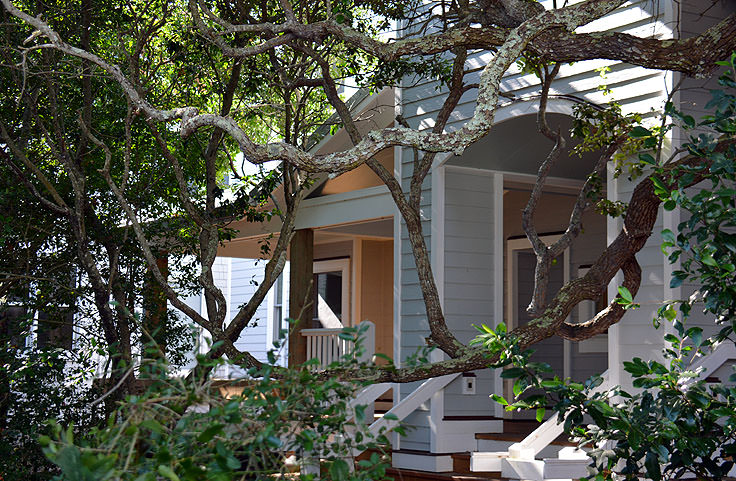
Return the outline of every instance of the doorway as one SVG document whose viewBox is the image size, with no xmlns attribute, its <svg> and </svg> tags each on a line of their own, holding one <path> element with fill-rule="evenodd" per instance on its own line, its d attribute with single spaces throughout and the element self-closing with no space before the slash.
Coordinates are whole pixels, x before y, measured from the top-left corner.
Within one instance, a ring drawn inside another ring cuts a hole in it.
<svg viewBox="0 0 736 481">
<path fill-rule="evenodd" d="M 506 317 L 509 329 L 525 325 L 533 319 L 526 310 L 533 294 L 534 284 L 534 273 L 536 265 L 536 256 L 528 239 L 526 237 L 509 239 L 506 248 L 507 268 Z M 571 342 L 554 336 L 533 345 L 534 353 L 529 360 L 536 362 L 544 362 L 550 365 L 552 372 L 547 376 L 570 377 L 572 371 Z M 549 281 L 546 297 L 548 302 L 558 291 L 570 278 L 570 252 L 567 248 L 553 263 L 549 275 Z M 534 412 L 513 412 L 513 419 L 534 419 Z M 548 246 L 560 238 L 559 234 L 540 237 Z M 513 383 L 509 381 L 505 383 L 504 390 L 507 399 L 513 397 L 512 388 Z"/>
</svg>

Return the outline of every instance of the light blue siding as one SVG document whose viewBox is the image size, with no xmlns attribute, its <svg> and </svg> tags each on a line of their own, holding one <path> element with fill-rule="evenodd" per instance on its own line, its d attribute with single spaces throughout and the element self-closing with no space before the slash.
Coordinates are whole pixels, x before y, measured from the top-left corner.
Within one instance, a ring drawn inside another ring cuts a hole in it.
<svg viewBox="0 0 736 481">
<path fill-rule="evenodd" d="M 486 324 L 493 325 L 498 321 L 492 318 L 494 310 L 494 293 L 493 276 L 495 259 L 493 250 L 494 244 L 494 205 L 493 178 L 491 172 L 472 171 L 448 166 L 445 171 L 444 216 L 444 310 L 448 326 L 461 342 L 467 343 L 478 333 L 472 325 Z M 493 373 L 490 369 L 476 370 L 476 395 L 462 395 L 462 377 L 457 378 L 445 388 L 444 416 L 492 416 L 494 407 L 489 397 L 493 390 Z"/>
<path fill-rule="evenodd" d="M 240 307 L 248 302 L 262 281 L 264 274 L 265 260 L 258 261 L 250 259 L 244 259 L 232 258 L 231 265 L 230 319 L 232 319 L 237 313 Z M 258 359 L 264 361 L 266 360 L 266 353 L 270 346 L 270 340 L 267 335 L 268 302 L 264 301 L 258 308 L 254 317 L 235 344 L 238 349 L 248 351 Z"/>
</svg>

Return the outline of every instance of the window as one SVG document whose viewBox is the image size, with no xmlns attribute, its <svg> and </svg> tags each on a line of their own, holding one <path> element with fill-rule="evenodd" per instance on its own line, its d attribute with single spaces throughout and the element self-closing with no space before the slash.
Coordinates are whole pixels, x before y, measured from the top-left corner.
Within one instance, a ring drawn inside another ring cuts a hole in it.
<svg viewBox="0 0 736 481">
<path fill-rule="evenodd" d="M 313 316 L 314 322 L 314 327 L 339 328 L 350 325 L 349 299 L 350 295 L 349 283 L 350 279 L 350 263 L 349 258 L 315 261 L 313 282 L 314 290 L 314 312 Z"/>
<path fill-rule="evenodd" d="M 277 279 L 274 285 L 274 296 L 272 310 L 273 319 L 272 326 L 273 330 L 272 335 L 272 339 L 275 341 L 279 339 L 280 335 L 280 331 L 284 328 L 283 323 L 285 318 L 283 310 L 284 280 L 284 273 L 282 273 Z"/>
<path fill-rule="evenodd" d="M 38 315 L 37 344 L 39 348 L 49 348 L 54 347 L 68 349 L 72 349 L 73 331 L 73 311 L 69 308 L 57 308 L 51 311 L 40 311 Z"/>
<path fill-rule="evenodd" d="M 28 315 L 25 306 L 21 305 L 8 304 L 6 305 L 0 305 L 0 342 L 8 343 L 13 347 L 19 347 L 25 344 L 26 340 L 22 334 L 24 330 L 24 325 L 28 320 Z"/>
</svg>

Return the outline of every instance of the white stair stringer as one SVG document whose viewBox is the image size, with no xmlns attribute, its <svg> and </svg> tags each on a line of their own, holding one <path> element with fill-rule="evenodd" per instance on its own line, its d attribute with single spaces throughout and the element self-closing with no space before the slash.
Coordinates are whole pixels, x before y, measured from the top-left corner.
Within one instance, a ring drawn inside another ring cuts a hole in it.
<svg viewBox="0 0 736 481">
<path fill-rule="evenodd" d="M 446 386 L 461 374 L 456 373 L 429 379 L 425 381 L 409 395 L 394 406 L 382 417 L 371 424 L 369 428 L 370 432 L 374 435 L 378 434 L 381 429 L 390 429 L 399 425 L 399 423 L 415 410 L 422 404 L 428 400 L 438 391 Z M 396 417 L 396 419 L 386 419 L 389 418 Z"/>
<path fill-rule="evenodd" d="M 426 380 L 420 386 L 394 406 L 383 416 L 372 423 L 367 429 L 371 435 L 375 436 L 382 430 L 387 429 L 391 429 L 399 425 L 401 421 L 418 408 L 422 404 L 428 400 L 438 391 L 442 389 L 460 375 L 460 373 L 455 373 Z M 361 391 L 356 396 L 350 403 L 352 410 L 358 405 L 366 405 L 372 403 L 381 395 L 394 386 L 390 383 L 382 383 L 368 386 Z M 356 450 L 353 455 L 357 455 L 361 453 Z"/>
</svg>

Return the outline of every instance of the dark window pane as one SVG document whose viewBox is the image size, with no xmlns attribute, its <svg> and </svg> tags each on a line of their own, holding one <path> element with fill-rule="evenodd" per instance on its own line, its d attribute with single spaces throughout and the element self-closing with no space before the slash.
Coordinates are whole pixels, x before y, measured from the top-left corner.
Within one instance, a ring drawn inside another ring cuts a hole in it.
<svg viewBox="0 0 736 481">
<path fill-rule="evenodd" d="M 342 308 L 342 271 L 335 271 L 333 272 L 320 273 L 314 275 L 315 296 L 314 308 L 315 306 L 314 317 L 323 321 L 319 315 L 320 303 L 325 304 L 338 320 L 342 321 L 343 317 Z"/>
<path fill-rule="evenodd" d="M 25 326 L 28 322 L 26 308 L 22 306 L 0 306 L 0 342 L 9 342 L 10 345 L 17 347 L 25 343 L 25 338 L 21 334 L 25 328 Z"/>
<path fill-rule="evenodd" d="M 61 308 L 50 312 L 39 312 L 38 319 L 38 330 L 37 332 L 39 348 L 50 347 L 56 347 L 66 349 L 71 349 L 72 345 L 73 319 L 73 313 L 70 309 Z"/>
</svg>

